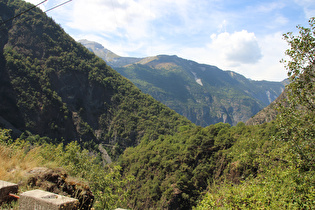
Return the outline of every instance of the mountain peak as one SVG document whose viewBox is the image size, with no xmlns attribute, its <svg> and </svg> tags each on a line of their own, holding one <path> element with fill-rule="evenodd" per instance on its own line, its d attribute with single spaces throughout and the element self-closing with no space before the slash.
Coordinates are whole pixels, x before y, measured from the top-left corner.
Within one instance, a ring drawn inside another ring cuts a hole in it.
<svg viewBox="0 0 315 210">
<path fill-rule="evenodd" d="M 93 45 L 96 49 L 102 49 L 110 51 L 104 47 L 104 46 L 97 42 L 86 40 L 88 39 L 82 39 L 78 41 L 80 43 L 84 45 L 85 46 Z"/>
<path fill-rule="evenodd" d="M 158 56 L 150 56 L 152 57 L 147 57 L 142 59 L 135 64 L 140 64 L 144 65 L 149 63 L 155 60 L 158 60 L 159 59 Z"/>
<path fill-rule="evenodd" d="M 93 52 L 98 56 L 107 62 L 113 61 L 116 58 L 122 57 L 120 56 L 107 49 L 102 45 L 99 43 L 93 41 L 85 40 L 87 39 L 84 39 L 77 41 L 86 47 L 86 48 L 92 52 Z"/>
<path fill-rule="evenodd" d="M 83 39 L 78 41 L 80 43 L 84 46 L 90 51 L 105 61 L 112 67 L 118 67 L 127 66 L 127 65 L 136 63 L 142 60 L 142 58 L 126 57 L 122 57 L 105 48 L 104 46 L 99 43 L 93 41 L 85 40 L 87 39 Z"/>
</svg>

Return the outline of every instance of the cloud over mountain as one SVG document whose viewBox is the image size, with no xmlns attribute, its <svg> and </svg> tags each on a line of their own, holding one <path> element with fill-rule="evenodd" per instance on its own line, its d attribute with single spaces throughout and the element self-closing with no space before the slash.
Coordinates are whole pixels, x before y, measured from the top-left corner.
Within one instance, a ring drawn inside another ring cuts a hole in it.
<svg viewBox="0 0 315 210">
<path fill-rule="evenodd" d="M 232 66 L 238 66 L 241 64 L 257 63 L 262 57 L 261 51 L 254 33 L 250 33 L 245 30 L 240 31 L 231 34 L 226 32 L 218 34 L 212 34 L 211 37 L 212 42 L 209 46 L 209 48 L 219 53 L 222 58 Z"/>
</svg>

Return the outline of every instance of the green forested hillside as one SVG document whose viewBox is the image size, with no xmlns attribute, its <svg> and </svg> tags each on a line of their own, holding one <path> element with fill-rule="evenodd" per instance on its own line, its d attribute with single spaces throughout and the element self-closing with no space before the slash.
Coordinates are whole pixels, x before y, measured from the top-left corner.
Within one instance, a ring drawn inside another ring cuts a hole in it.
<svg viewBox="0 0 315 210">
<path fill-rule="evenodd" d="M 180 125 L 192 125 L 188 120 L 156 101 L 150 96 L 143 93 L 130 82 L 121 76 L 104 62 L 75 41 L 68 35 L 52 19 L 48 17 L 40 10 L 36 8 L 16 18 L 1 26 L 1 44 L 0 67 L 1 79 L 0 99 L 1 103 L 0 112 L 3 125 L 10 124 L 22 132 L 27 130 L 33 133 L 52 138 L 63 139 L 67 142 L 71 140 L 76 140 L 87 147 L 92 147 L 97 143 L 103 143 L 110 146 L 111 152 L 117 155 L 122 152 L 125 147 L 138 144 L 144 135 L 152 139 L 156 139 L 158 135 L 175 133 Z M 31 5 L 21 1 L 1 1 L 1 19 L 5 20 L 31 7 Z"/>
<path fill-rule="evenodd" d="M 131 209 L 147 209 L 153 206 L 157 209 L 188 209 L 195 205 L 200 195 L 214 179 L 220 177 L 226 167 L 228 160 L 222 157 L 222 153 L 233 145 L 238 137 L 247 133 L 251 134 L 251 129 L 245 126 L 241 123 L 234 127 L 232 127 L 228 124 L 219 123 L 205 128 L 199 127 L 193 129 L 185 130 L 178 134 L 171 136 L 161 136 L 157 141 L 143 141 L 137 148 L 128 148 L 119 161 L 125 175 L 131 175 L 135 177 L 135 181 L 131 187 L 131 191 L 136 192 L 131 195 L 128 201 Z"/>
<path fill-rule="evenodd" d="M 128 199 L 128 207 L 132 209 L 147 209 L 151 207 L 155 209 L 189 209 L 197 205 L 196 209 L 212 209 L 222 207 L 230 209 L 281 209 L 287 206 L 299 209 L 303 206 L 307 209 L 315 206 L 314 199 L 314 172 L 311 167 L 306 171 L 295 163 L 299 158 L 294 153 L 288 152 L 291 148 L 288 144 L 274 140 L 279 134 L 279 130 L 274 123 L 255 126 L 245 126 L 242 122 L 233 127 L 220 123 L 203 128 L 199 127 L 173 136 L 163 136 L 154 142 L 142 143 L 138 147 L 127 149 L 120 160 L 124 175 L 134 176 L 135 180 L 129 188 L 133 192 Z M 202 197 L 205 192 L 208 192 Z"/>
</svg>

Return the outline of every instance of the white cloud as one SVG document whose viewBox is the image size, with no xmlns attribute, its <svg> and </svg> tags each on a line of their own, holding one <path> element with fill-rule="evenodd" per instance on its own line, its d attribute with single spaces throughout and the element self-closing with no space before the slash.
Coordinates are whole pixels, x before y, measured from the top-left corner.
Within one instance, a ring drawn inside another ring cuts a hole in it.
<svg viewBox="0 0 315 210">
<path fill-rule="evenodd" d="M 161 0 L 157 1 L 139 0 L 92 0 L 88 1 L 82 0 L 76 0 L 71 3 L 71 8 L 62 13 L 58 11 L 57 21 L 61 19 L 65 20 L 67 28 L 83 33 L 87 31 L 101 34 L 105 36 L 110 36 L 123 37 L 130 42 L 136 42 L 145 39 L 155 39 L 163 34 L 164 37 L 185 34 L 197 34 L 205 29 L 205 24 L 211 25 L 216 14 L 215 12 L 209 12 L 204 5 L 208 1 L 201 0 L 197 1 L 189 0 Z"/>
<path fill-rule="evenodd" d="M 256 38 L 254 34 L 243 30 L 232 34 L 227 33 L 223 33 L 216 35 L 212 35 L 212 40 L 205 47 L 180 49 L 178 52 L 179 55 L 185 58 L 194 60 L 198 62 L 213 65 L 225 70 L 232 70 L 254 80 L 260 80 L 281 81 L 287 77 L 286 72 L 283 66 L 279 61 L 284 57 L 284 53 L 288 46 L 282 38 L 282 33 L 276 33 L 262 37 Z M 234 60 L 231 62 L 232 57 Z"/>
<path fill-rule="evenodd" d="M 221 23 L 218 27 L 218 32 L 223 32 L 221 31 L 226 32 L 227 22 L 228 21 L 224 20 L 223 19 L 222 24 Z"/>
<path fill-rule="evenodd" d="M 74 0 L 69 3 L 49 12 L 48 15 L 53 17 L 59 23 L 68 31 L 75 32 L 75 34 L 70 34 L 73 36 L 80 34 L 84 34 L 93 33 L 101 35 L 105 37 L 113 36 L 118 37 L 123 37 L 132 41 L 144 38 L 150 33 L 150 21 L 154 19 L 155 15 L 150 8 L 150 2 L 145 0 L 91 0 L 87 1 L 83 0 Z M 49 1 L 43 4 L 42 10 L 48 9 L 61 3 L 65 2 L 65 0 L 57 0 L 53 1 Z M 42 0 L 28 0 L 29 3 L 38 4 Z"/>
<path fill-rule="evenodd" d="M 219 34 L 211 34 L 212 43 L 207 46 L 212 50 L 219 54 L 225 61 L 227 63 L 231 66 L 239 66 L 240 64 L 251 63 L 257 63 L 262 56 L 261 51 L 254 33 L 250 33 L 245 30 L 241 30 L 243 31 L 235 32 L 232 34 L 226 32 Z"/>
<path fill-rule="evenodd" d="M 285 58 L 285 51 L 288 47 L 287 43 L 282 39 L 282 33 L 278 33 L 270 34 L 260 38 L 258 41 L 261 47 L 261 51 L 264 56 L 262 58 L 258 63 L 254 64 L 248 64 L 240 66 L 236 70 L 240 73 L 252 79 L 261 80 L 280 81 L 287 78 L 287 73 L 284 67 L 280 62 L 281 59 Z"/>
<path fill-rule="evenodd" d="M 263 1 L 262 0 L 262 4 L 261 4 L 253 11 L 258 12 L 269 13 L 275 10 L 282 9 L 284 6 L 285 8 L 285 3 L 280 1 L 271 2 L 267 3 Z"/>
<path fill-rule="evenodd" d="M 287 18 L 280 14 L 275 14 L 273 18 L 273 21 L 265 26 L 267 27 L 265 28 L 270 29 L 277 29 L 288 24 L 289 22 L 288 18 Z"/>
<path fill-rule="evenodd" d="M 315 16 L 315 4 L 314 0 L 294 0 L 296 4 L 297 4 L 303 7 L 305 15 L 306 18 L 308 19 Z"/>
</svg>

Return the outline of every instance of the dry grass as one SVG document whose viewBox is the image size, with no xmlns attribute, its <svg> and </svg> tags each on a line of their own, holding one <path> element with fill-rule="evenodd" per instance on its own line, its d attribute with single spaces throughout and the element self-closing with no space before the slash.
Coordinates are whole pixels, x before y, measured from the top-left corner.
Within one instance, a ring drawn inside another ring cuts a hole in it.
<svg viewBox="0 0 315 210">
<path fill-rule="evenodd" d="M 25 173 L 30 170 L 33 168 L 41 165 L 42 160 L 38 155 L 36 149 L 30 150 L 30 151 L 26 153 L 23 149 L 18 149 L 6 146 L 0 145 L 0 180 L 9 181 L 9 182 L 18 183 L 26 179 Z"/>
</svg>

